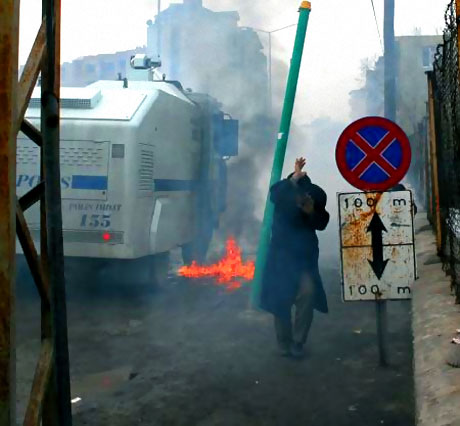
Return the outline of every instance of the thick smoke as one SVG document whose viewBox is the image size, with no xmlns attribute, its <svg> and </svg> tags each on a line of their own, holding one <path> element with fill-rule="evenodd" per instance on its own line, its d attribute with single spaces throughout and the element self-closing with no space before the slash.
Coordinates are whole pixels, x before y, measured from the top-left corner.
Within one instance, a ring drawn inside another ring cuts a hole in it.
<svg viewBox="0 0 460 426">
<path fill-rule="evenodd" d="M 207 91 L 221 101 L 224 109 L 240 121 L 240 149 L 239 156 L 228 161 L 228 177 L 227 210 L 221 219 L 220 228 L 215 234 L 213 251 L 220 251 L 226 238 L 232 234 L 243 247 L 246 253 L 255 253 L 269 182 L 290 61 L 296 29 L 288 28 L 272 34 L 272 81 L 273 109 L 271 115 L 261 112 L 260 103 L 254 102 L 254 93 L 261 93 L 263 84 L 254 92 L 242 97 L 233 89 L 238 83 L 232 70 L 221 66 L 228 61 L 241 61 L 236 49 L 226 49 L 218 55 L 228 55 L 209 64 L 205 49 L 212 51 L 222 40 L 210 38 L 205 28 L 196 32 L 197 23 L 190 19 L 191 31 L 189 36 L 204 48 L 195 53 L 202 62 L 188 68 L 178 77 L 189 87 L 199 91 Z M 329 197 L 328 208 L 335 219 L 336 193 L 349 188 L 338 174 L 335 164 L 335 145 L 338 137 L 349 119 L 348 93 L 356 84 L 355 76 L 359 70 L 359 62 L 351 80 L 335 66 L 343 60 L 343 65 L 350 68 L 346 50 L 334 46 L 334 55 L 327 50 L 328 46 L 319 37 L 329 42 L 323 24 L 326 19 L 324 5 L 315 5 L 308 31 L 285 164 L 284 177 L 291 171 L 296 157 L 303 156 L 308 159 L 307 170 L 313 181 L 326 189 Z M 240 15 L 239 25 L 264 30 L 257 33 L 265 53 L 268 57 L 268 35 L 262 31 L 271 31 L 297 23 L 299 0 L 275 1 L 203 0 L 204 7 L 217 12 L 235 11 Z M 244 57 L 246 74 L 241 78 L 253 82 L 267 77 L 260 72 L 261 68 L 257 58 Z M 338 234 L 333 220 L 326 233 Z M 209 79 L 219 76 L 219 84 L 209 84 Z M 219 37 L 230 37 L 223 28 Z M 189 5 L 200 2 L 196 0 L 185 0 Z M 162 2 L 164 9 L 170 6 L 170 2 Z M 315 84 L 312 80 L 312 74 L 316 76 Z M 332 62 L 335 68 L 329 66 Z"/>
<path fill-rule="evenodd" d="M 241 150 L 240 156 L 229 163 L 229 184 L 228 207 L 221 228 L 219 238 L 229 233 L 234 235 L 247 251 L 255 252 L 269 183 L 277 132 L 285 91 L 289 60 L 291 54 L 296 28 L 286 30 L 292 43 L 284 43 L 273 37 L 272 77 L 273 109 L 272 119 L 264 122 L 251 114 L 241 118 L 243 123 L 240 142 Z M 307 104 L 314 104 L 308 93 L 302 92 L 302 86 L 300 82 L 296 100 L 296 110 L 293 119 L 283 175 L 286 176 L 292 169 L 296 157 L 303 156 L 307 157 L 307 171 L 313 181 L 325 189 L 329 196 L 328 208 L 331 213 L 332 221 L 322 238 L 329 243 L 323 245 L 331 248 L 337 246 L 336 205 L 336 193 L 344 184 L 337 171 L 334 154 L 336 142 L 346 122 L 338 122 L 328 117 L 308 121 L 302 111 L 309 108 Z M 238 10 L 242 21 L 263 29 L 272 29 L 283 26 L 283 15 L 287 5 L 276 2 L 247 2 L 238 0 L 218 1 L 210 0 L 204 4 L 212 9 L 225 10 Z M 298 15 L 290 13 L 285 19 L 284 24 L 288 25 Z M 267 35 L 262 33 L 259 38 L 267 49 Z M 292 5 L 291 11 L 297 9 L 298 1 L 289 1 Z M 304 63 L 308 61 L 308 49 L 306 49 Z M 301 80 L 306 74 L 301 74 Z M 338 254 L 333 250 L 332 255 Z"/>
</svg>

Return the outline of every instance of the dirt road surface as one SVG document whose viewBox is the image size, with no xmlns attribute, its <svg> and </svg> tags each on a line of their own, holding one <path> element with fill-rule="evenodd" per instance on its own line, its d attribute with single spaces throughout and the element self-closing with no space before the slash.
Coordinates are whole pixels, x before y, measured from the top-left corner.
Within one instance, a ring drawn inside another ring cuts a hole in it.
<svg viewBox="0 0 460 426">
<path fill-rule="evenodd" d="M 412 372 L 412 339 L 410 327 L 410 304 L 406 302 L 390 303 L 389 316 L 391 366 L 385 369 L 379 368 L 376 342 L 375 309 L 372 303 L 343 304 L 341 300 L 339 272 L 334 262 L 323 262 L 323 275 L 330 303 L 330 315 L 316 314 L 310 339 L 308 358 L 300 361 L 280 357 L 276 350 L 271 315 L 248 310 L 249 285 L 230 294 L 208 282 L 185 280 L 172 274 L 165 285 L 153 292 L 135 290 L 128 285 L 112 287 L 96 282 L 70 283 L 68 289 L 68 305 L 72 398 L 80 398 L 72 404 L 74 425 L 133 426 L 190 426 L 259 426 L 371 426 L 376 425 L 409 426 L 414 425 L 414 410 Z M 38 353 L 39 335 L 39 305 L 34 291 L 22 289 L 18 295 L 17 343 L 18 413 L 22 414 Z"/>
</svg>

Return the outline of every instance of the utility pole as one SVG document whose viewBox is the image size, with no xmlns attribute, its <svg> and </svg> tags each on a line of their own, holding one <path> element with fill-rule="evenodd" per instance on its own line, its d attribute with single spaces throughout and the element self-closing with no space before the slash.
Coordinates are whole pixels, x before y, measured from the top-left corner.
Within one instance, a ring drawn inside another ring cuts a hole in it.
<svg viewBox="0 0 460 426">
<path fill-rule="evenodd" d="M 273 118 L 273 93 L 272 86 L 273 88 L 272 75 L 272 34 L 298 25 L 297 22 L 271 31 L 259 29 L 252 27 L 247 27 L 257 32 L 260 32 L 268 35 L 268 63 L 267 67 L 268 79 L 268 97 L 269 113 L 271 118 Z"/>
<path fill-rule="evenodd" d="M 384 0 L 384 114 L 386 118 L 392 121 L 396 121 L 396 63 L 395 40 L 394 24 L 395 8 L 395 0 Z M 388 341 L 387 318 L 387 302 L 378 300 L 376 304 L 377 331 L 379 346 L 379 357 L 381 366 L 388 366 Z"/>
<path fill-rule="evenodd" d="M 384 114 L 387 119 L 394 121 L 396 120 L 396 61 L 395 38 L 394 24 L 395 10 L 395 0 L 384 0 L 384 81 Z"/>
<path fill-rule="evenodd" d="M 268 75 L 269 85 L 268 83 L 269 89 L 269 110 L 270 118 L 273 118 L 273 99 L 272 78 L 272 32 L 268 32 L 269 39 L 268 58 Z"/>
<path fill-rule="evenodd" d="M 156 22 L 157 28 L 157 54 L 161 59 L 161 41 L 162 35 L 160 18 L 161 8 L 161 0 L 157 0 L 158 9 L 157 14 L 157 18 Z"/>
<path fill-rule="evenodd" d="M 311 8 L 311 3 L 308 1 L 302 1 L 299 11 L 299 20 L 297 25 L 297 29 L 287 82 L 285 95 L 280 125 L 273 163 L 269 188 L 275 183 L 280 180 L 284 163 L 290 129 L 302 58 Z M 255 274 L 252 286 L 251 300 L 254 307 L 259 307 L 260 305 L 262 278 L 267 258 L 274 212 L 274 206 L 267 194 L 262 226 L 260 234 L 257 256 Z"/>
</svg>

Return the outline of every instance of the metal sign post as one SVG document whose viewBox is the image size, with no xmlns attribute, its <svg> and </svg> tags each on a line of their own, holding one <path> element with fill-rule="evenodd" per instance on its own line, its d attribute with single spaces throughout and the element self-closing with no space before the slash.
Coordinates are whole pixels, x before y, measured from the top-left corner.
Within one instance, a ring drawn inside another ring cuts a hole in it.
<svg viewBox="0 0 460 426">
<path fill-rule="evenodd" d="M 381 365 L 387 365 L 386 319 L 382 302 L 388 300 L 401 300 L 410 299 L 412 294 L 412 285 L 416 277 L 415 239 L 414 234 L 412 193 L 408 191 L 396 191 L 392 192 L 359 192 L 338 194 L 342 274 L 342 296 L 344 302 L 361 301 L 377 301 L 377 330 Z"/>
<path fill-rule="evenodd" d="M 379 344 L 380 365 L 384 366 L 388 365 L 386 299 L 397 299 L 404 298 L 406 292 L 410 292 L 410 283 L 415 279 L 414 275 L 400 268 L 394 268 L 396 260 L 392 261 L 388 254 L 388 243 L 392 248 L 391 256 L 410 262 L 416 257 L 414 253 L 411 258 L 404 250 L 411 246 L 413 251 L 413 224 L 398 210 L 403 204 L 412 219 L 412 200 L 409 191 L 401 198 L 393 198 L 389 195 L 398 193 L 366 192 L 365 193 L 339 194 L 339 210 L 341 228 L 342 266 L 344 289 L 344 300 L 376 300 L 377 331 Z M 354 186 L 364 191 L 385 191 L 397 185 L 408 171 L 411 161 L 411 145 L 404 132 L 397 124 L 383 117 L 367 117 L 356 121 L 348 126 L 339 138 L 336 149 L 336 159 L 339 170 L 345 179 Z M 405 237 L 401 240 L 403 233 L 397 235 L 391 227 L 395 225 L 398 229 L 407 231 Z M 387 216 L 392 218 L 391 224 L 385 224 Z M 394 294 L 395 289 L 404 293 L 401 298 L 399 293 Z M 397 288 L 398 284 L 406 284 Z M 358 227 L 364 227 L 358 232 Z M 352 275 L 360 273 L 359 277 Z M 351 246 L 349 240 L 354 241 Z M 407 248 L 402 250 L 399 246 Z"/>
<path fill-rule="evenodd" d="M 378 300 L 375 305 L 376 307 L 376 314 L 377 336 L 379 352 L 379 362 L 381 366 L 386 367 L 388 364 L 388 344 L 387 313 L 387 306 L 385 301 Z"/>
</svg>

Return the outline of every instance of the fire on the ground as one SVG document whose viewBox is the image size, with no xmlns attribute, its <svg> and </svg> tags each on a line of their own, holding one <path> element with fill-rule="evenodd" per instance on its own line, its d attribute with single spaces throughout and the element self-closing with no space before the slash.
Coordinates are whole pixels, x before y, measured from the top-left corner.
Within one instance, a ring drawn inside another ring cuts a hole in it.
<svg viewBox="0 0 460 426">
<path fill-rule="evenodd" d="M 198 265 L 194 260 L 190 266 L 184 266 L 179 269 L 178 274 L 185 277 L 192 278 L 215 278 L 216 284 L 224 286 L 229 291 L 236 290 L 242 286 L 240 279 L 250 281 L 254 278 L 255 265 L 254 261 L 250 261 L 244 262 L 242 258 L 242 250 L 237 244 L 234 238 L 230 237 L 226 243 L 226 251 L 224 257 L 216 263 L 209 265 Z"/>
</svg>

